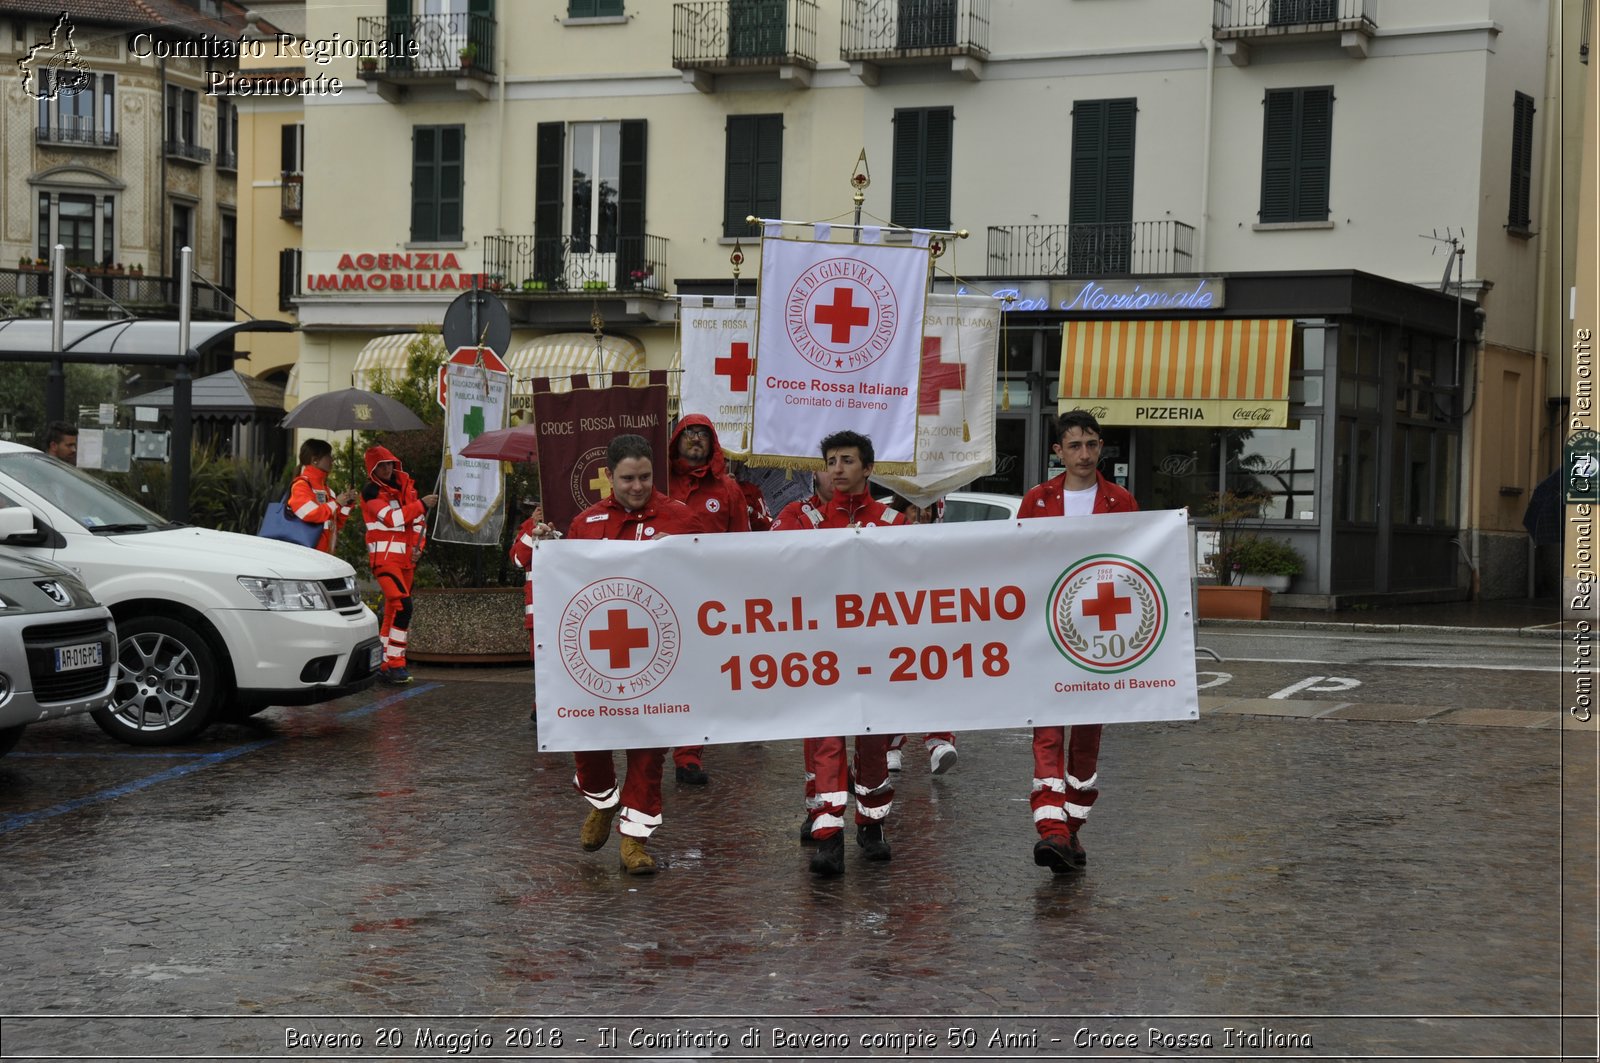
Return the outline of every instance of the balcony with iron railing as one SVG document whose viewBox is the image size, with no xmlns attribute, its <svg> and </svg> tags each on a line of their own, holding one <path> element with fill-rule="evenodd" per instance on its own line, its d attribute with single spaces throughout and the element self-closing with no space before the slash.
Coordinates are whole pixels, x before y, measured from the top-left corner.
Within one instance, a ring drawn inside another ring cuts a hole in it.
<svg viewBox="0 0 1600 1063">
<path fill-rule="evenodd" d="M 457 12 L 396 17 L 365 16 L 357 19 L 357 44 L 366 55 L 385 42 L 389 56 L 382 58 L 357 58 L 358 76 L 376 93 L 391 102 L 399 102 L 410 87 L 439 86 L 482 100 L 490 99 L 489 86 L 496 80 L 495 19 L 487 15 Z"/>
<path fill-rule="evenodd" d="M 236 152 L 230 151 L 219 151 L 216 156 L 216 169 L 236 172 L 238 168 L 238 156 Z"/>
<path fill-rule="evenodd" d="M 202 164 L 210 162 L 212 157 L 211 149 L 183 140 L 170 140 L 163 141 L 163 150 L 166 157 L 170 160 L 182 161 L 187 163 Z"/>
<path fill-rule="evenodd" d="M 294 302 L 303 292 L 303 254 L 301 248 L 284 248 L 279 250 L 278 290 L 279 311 L 291 311 L 294 307 Z"/>
<path fill-rule="evenodd" d="M 988 227 L 988 272 L 993 277 L 1052 277 L 1174 274 L 1192 271 L 1194 228 L 1180 221 L 1160 221 L 1078 224 L 1034 224 Z"/>
<path fill-rule="evenodd" d="M 505 294 L 541 297 L 604 294 L 661 294 L 665 285 L 667 238 L 649 235 L 621 236 L 559 234 L 550 236 L 518 235 L 484 237 L 484 268 L 491 289 Z"/>
<path fill-rule="evenodd" d="M 990 0 L 844 0 L 840 50 L 841 58 L 852 64 L 852 70 L 869 82 L 876 82 L 876 65 L 951 61 L 953 70 L 975 80 L 982 73 L 981 63 L 989 56 Z"/>
<path fill-rule="evenodd" d="M 687 81 L 706 93 L 714 90 L 715 76 L 720 73 L 776 72 L 780 81 L 807 87 L 816 64 L 817 3 L 813 0 L 694 0 L 673 5 L 673 63 Z"/>
<path fill-rule="evenodd" d="M 303 173 L 284 172 L 281 178 L 280 219 L 297 222 L 301 220 L 303 208 Z"/>
<path fill-rule="evenodd" d="M 65 312 L 67 317 L 83 319 L 107 319 L 123 317 L 125 313 L 138 317 L 171 318 L 178 313 L 178 286 L 174 277 L 145 274 L 121 268 L 75 266 L 78 275 L 68 275 L 65 287 Z M 0 268 L 0 298 L 31 301 L 34 315 L 48 316 L 51 293 L 51 272 L 46 266 L 32 268 Z M 197 280 L 191 287 L 191 303 L 194 317 L 210 320 L 232 320 L 235 309 L 221 291 Z"/>
<path fill-rule="evenodd" d="M 97 129 L 90 123 L 70 123 L 64 121 L 54 126 L 40 125 L 35 128 L 35 142 L 42 145 L 112 149 L 119 146 L 119 136 L 116 132 Z"/>
<path fill-rule="evenodd" d="M 1377 29 L 1377 0 L 1213 0 L 1213 35 L 1234 65 L 1248 65 L 1251 46 L 1312 41 L 1335 41 L 1352 57 L 1363 58 Z"/>
</svg>

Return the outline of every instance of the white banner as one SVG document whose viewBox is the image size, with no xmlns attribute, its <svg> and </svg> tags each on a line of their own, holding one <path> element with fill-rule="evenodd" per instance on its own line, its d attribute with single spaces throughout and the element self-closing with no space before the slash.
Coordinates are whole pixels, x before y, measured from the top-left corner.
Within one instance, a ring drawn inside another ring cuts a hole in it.
<svg viewBox="0 0 1600 1063">
<path fill-rule="evenodd" d="M 1071 518 L 724 536 L 676 536 L 653 542 L 565 541 L 538 544 L 532 569 L 539 743 L 543 750 L 575 750 L 737 742 L 861 733 L 916 733 L 1076 723 L 1195 719 L 1198 713 L 1186 515 L 1181 510 Z"/>
<path fill-rule="evenodd" d="M 447 363 L 444 368 L 446 388 L 446 424 L 445 445 L 448 453 L 443 476 L 443 511 L 450 518 L 435 520 L 434 536 L 445 541 L 479 541 L 479 535 L 491 531 L 496 542 L 503 515 L 502 495 L 504 479 L 500 460 L 461 458 L 458 453 L 482 432 L 508 427 L 510 375 L 473 365 Z M 465 540 L 452 532 L 473 533 Z M 429 493 L 419 484 L 419 493 Z"/>
<path fill-rule="evenodd" d="M 761 368 L 754 381 L 755 422 L 751 448 L 758 464 L 796 464 L 796 458 L 820 465 L 819 443 L 824 436 L 846 428 L 871 437 L 879 469 L 886 474 L 915 473 L 917 388 L 929 255 L 925 247 L 822 243 L 767 238 L 763 242 L 758 346 Z"/>
<path fill-rule="evenodd" d="M 751 399 L 756 355 L 756 312 L 754 301 L 729 297 L 689 297 L 681 298 L 681 386 L 680 414 L 700 413 L 713 420 L 724 454 L 740 459 L 748 454 L 747 433 L 750 426 Z"/>
<path fill-rule="evenodd" d="M 918 415 L 917 471 L 915 477 L 877 476 L 873 478 L 920 507 L 995 471 L 995 383 L 1002 303 L 988 296 L 929 295 L 921 358 Z"/>
</svg>

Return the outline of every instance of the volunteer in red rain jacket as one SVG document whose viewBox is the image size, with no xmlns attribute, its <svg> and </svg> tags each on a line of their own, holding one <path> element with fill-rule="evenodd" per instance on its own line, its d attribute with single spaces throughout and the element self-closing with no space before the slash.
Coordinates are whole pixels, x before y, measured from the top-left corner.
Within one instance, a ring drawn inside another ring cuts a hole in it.
<svg viewBox="0 0 1600 1063">
<path fill-rule="evenodd" d="M 525 575 L 524 582 L 525 596 L 524 625 L 529 634 L 530 658 L 534 655 L 532 576 L 531 566 L 535 542 L 543 540 L 559 539 L 560 535 L 552 526 L 544 522 L 542 505 L 535 503 L 532 513 L 519 528 L 509 553 L 510 559 Z M 530 713 L 530 719 L 537 721 L 536 696 L 535 690 L 534 707 Z"/>
<path fill-rule="evenodd" d="M 661 822 L 664 748 L 626 750 L 626 775 L 619 794 L 611 749 L 575 753 L 575 787 L 593 807 L 580 830 L 580 844 L 590 852 L 603 847 L 620 810 L 621 862 L 628 874 L 653 874 L 657 867 L 643 845 Z M 606 452 L 613 494 L 578 514 L 567 533 L 570 540 L 623 540 L 646 541 L 674 534 L 694 534 L 705 530 L 696 514 L 689 507 L 655 490 L 652 452 L 648 441 L 638 435 L 621 435 L 611 441 Z"/>
<path fill-rule="evenodd" d="M 1077 837 L 1097 797 L 1097 763 L 1103 725 L 1091 724 L 1035 728 L 1033 737 L 1034 775 L 1030 799 L 1038 840 L 1034 847 L 1034 862 L 1056 874 L 1073 874 L 1086 867 L 1086 853 Z M 1069 516 L 1138 511 L 1138 506 L 1130 492 L 1106 479 L 1097 471 L 1103 445 L 1098 421 L 1086 411 L 1073 410 L 1059 417 L 1052 451 L 1063 461 L 1064 473 L 1030 489 L 1021 502 L 1018 518 Z"/>
<path fill-rule="evenodd" d="M 900 514 L 871 497 L 869 480 L 875 457 L 871 439 L 849 430 L 828 435 L 820 444 L 829 488 L 824 499 L 820 482 L 818 494 L 785 508 L 773 530 L 886 526 L 899 523 Z M 843 736 L 807 739 L 803 745 L 807 782 L 807 820 L 801 831 L 802 840 L 818 844 L 810 864 L 811 872 L 827 877 L 844 872 L 844 815 L 852 774 Z M 888 861 L 892 855 L 881 823 L 891 810 L 894 792 L 887 764 L 888 735 L 861 735 L 855 737 L 854 787 L 856 806 L 857 841 L 869 861 Z"/>
<path fill-rule="evenodd" d="M 333 462 L 333 449 L 327 441 L 314 438 L 305 441 L 300 447 L 299 458 L 302 468 L 292 483 L 287 501 L 288 508 L 304 523 L 325 525 L 316 549 L 332 554 L 337 533 L 347 522 L 358 493 L 353 487 L 334 495 L 327 481 Z"/>
<path fill-rule="evenodd" d="M 750 531 L 747 504 L 743 491 L 727 470 L 727 464 L 713 422 L 703 414 L 690 414 L 681 418 L 669 442 L 669 450 L 672 455 L 668 490 L 671 497 L 683 503 L 699 517 L 704 531 L 711 532 Z M 703 785 L 710 781 L 702 766 L 703 746 L 680 747 L 674 749 L 675 779 L 682 784 Z"/>
<path fill-rule="evenodd" d="M 436 493 L 418 497 L 412 478 L 402 470 L 400 463 L 386 447 L 376 445 L 366 450 L 364 460 L 369 479 L 362 491 L 362 508 L 366 527 L 369 567 L 383 594 L 384 609 L 379 628 L 385 660 L 378 676 L 381 681 L 401 686 L 412 681 L 406 666 L 406 650 L 411 612 L 411 593 L 417 560 L 425 541 L 426 514 L 437 501 Z"/>
</svg>

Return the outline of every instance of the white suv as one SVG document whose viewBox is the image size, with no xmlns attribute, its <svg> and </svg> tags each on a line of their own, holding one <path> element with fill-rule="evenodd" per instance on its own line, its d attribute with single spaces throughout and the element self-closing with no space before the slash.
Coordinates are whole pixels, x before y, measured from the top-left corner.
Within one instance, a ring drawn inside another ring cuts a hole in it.
<svg viewBox="0 0 1600 1063">
<path fill-rule="evenodd" d="M 318 703 L 372 685 L 381 656 L 376 616 L 360 600 L 352 567 L 337 558 L 292 544 L 171 523 L 75 468 L 23 445 L 0 441 L 0 506 L 31 510 L 33 531 L 1 537 L 0 544 L 57 562 L 75 572 L 117 621 L 119 675 L 111 705 L 93 716 L 109 735 L 137 745 L 184 742 L 215 721 L 242 718 L 269 706 Z"/>
</svg>

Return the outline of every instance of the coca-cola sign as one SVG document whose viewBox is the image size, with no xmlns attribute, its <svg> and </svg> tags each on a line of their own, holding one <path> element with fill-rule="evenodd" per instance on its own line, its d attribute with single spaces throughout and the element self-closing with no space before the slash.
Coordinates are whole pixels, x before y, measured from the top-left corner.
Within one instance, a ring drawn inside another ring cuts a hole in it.
<svg viewBox="0 0 1600 1063">
<path fill-rule="evenodd" d="M 1263 406 L 1248 408 L 1238 408 L 1233 411 L 1233 421 L 1239 422 L 1265 424 L 1270 423 L 1274 418 L 1274 411 L 1272 407 Z"/>
</svg>

